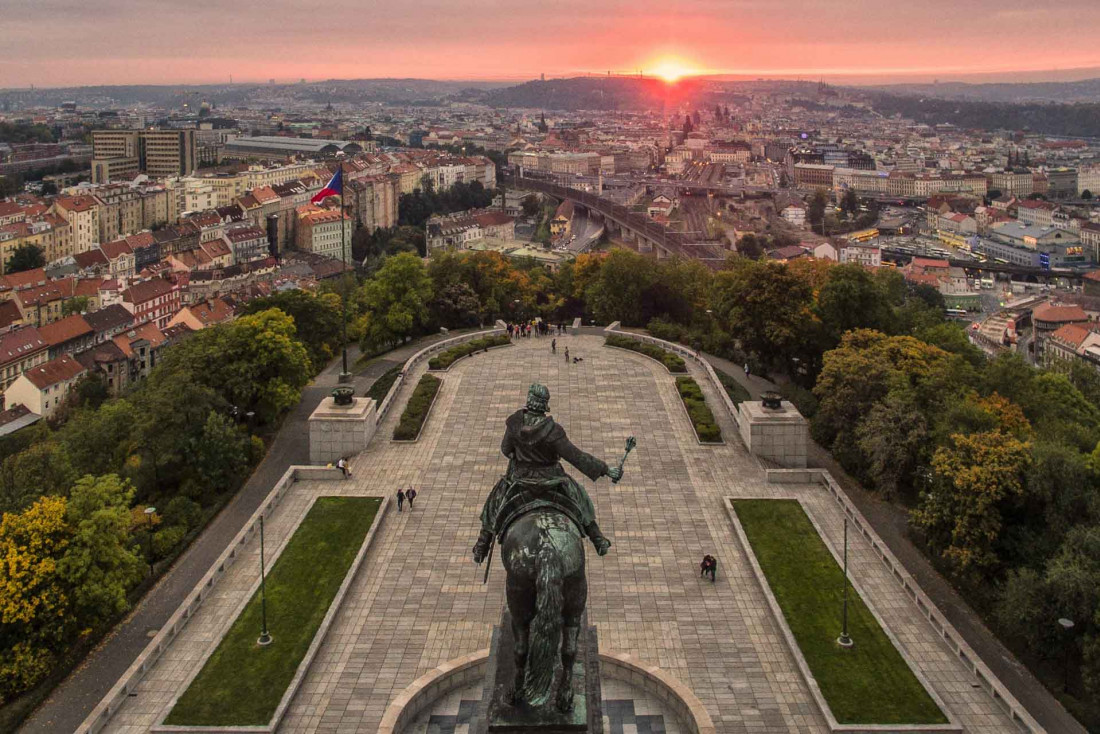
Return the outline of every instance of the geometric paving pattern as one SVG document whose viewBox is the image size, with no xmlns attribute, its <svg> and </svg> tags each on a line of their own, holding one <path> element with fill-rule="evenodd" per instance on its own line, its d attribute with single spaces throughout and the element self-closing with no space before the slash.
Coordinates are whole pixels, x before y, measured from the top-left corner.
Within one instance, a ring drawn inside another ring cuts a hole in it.
<svg viewBox="0 0 1100 734">
<path fill-rule="evenodd" d="M 659 701 L 653 699 L 644 692 L 623 681 L 605 678 L 601 681 L 604 691 L 603 706 L 604 734 L 681 734 L 684 730 L 673 714 Z M 476 713 L 483 689 L 479 683 L 452 692 L 439 700 L 413 724 L 406 728 L 403 734 L 468 734 L 471 719 Z"/>
<path fill-rule="evenodd" d="M 378 496 L 412 485 L 419 491 L 415 511 L 390 509 L 280 727 L 281 732 L 375 733 L 389 702 L 419 677 L 449 660 L 487 648 L 504 602 L 504 571 L 495 564 L 486 583 L 470 558 L 482 502 L 507 465 L 499 450 L 505 417 L 523 405 L 528 385 L 537 380 L 551 389 L 551 410 L 576 445 L 611 462 L 621 457 L 626 436 L 638 437 L 621 483 L 581 481 L 592 496 L 601 528 L 614 544 L 604 558 L 588 549 L 589 621 L 598 628 L 600 650 L 629 654 L 682 682 L 703 702 L 719 733 L 826 732 L 827 727 L 795 665 L 723 507 L 726 497 L 798 498 L 834 548 L 842 543 L 843 513 L 820 485 L 768 485 L 763 468 L 741 445 L 732 417 L 724 415 L 713 389 L 695 364 L 687 365 L 713 409 L 727 443 L 716 446 L 698 445 L 671 376 L 661 364 L 635 353 L 602 347 L 602 336 L 558 336 L 558 354 L 551 354 L 549 339 L 531 338 L 459 361 L 447 373 L 419 442 L 391 443 L 392 430 L 426 364 L 415 367 L 366 451 L 353 458 L 351 480 L 339 482 L 304 481 L 294 484 L 266 522 L 268 548 L 275 548 L 303 515 L 313 495 Z M 927 622 L 863 537 L 855 534 L 849 548 L 849 568 L 888 627 L 955 717 L 969 732 L 1002 734 L 1014 726 Z M 258 579 L 258 539 L 254 539 L 119 709 L 105 731 L 138 734 L 157 722 Z M 651 710 L 621 708 L 622 732 L 656 730 Z M 698 562 L 708 552 L 719 560 L 718 583 L 699 578 Z M 639 699 L 604 691 L 608 701 Z M 584 361 L 566 363 L 564 347 Z M 458 702 L 453 712 L 455 732 L 460 731 Z"/>
</svg>

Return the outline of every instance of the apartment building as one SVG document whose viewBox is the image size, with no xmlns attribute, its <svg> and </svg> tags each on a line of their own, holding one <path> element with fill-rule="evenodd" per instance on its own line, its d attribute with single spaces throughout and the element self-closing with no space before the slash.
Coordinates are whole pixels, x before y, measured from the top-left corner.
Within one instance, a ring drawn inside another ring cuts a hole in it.
<svg viewBox="0 0 1100 734">
<path fill-rule="evenodd" d="M 131 179 L 139 173 L 144 173 L 153 178 L 165 178 L 189 175 L 197 168 L 195 129 L 183 130 L 106 130 L 93 132 L 93 158 L 92 165 L 93 183 L 103 183 L 113 180 Z"/>
<path fill-rule="evenodd" d="M 352 218 L 334 210 L 320 210 L 307 205 L 298 209 L 297 240 L 297 249 L 315 253 L 338 259 L 342 258 L 342 243 L 345 243 L 350 255 L 353 224 Z"/>
<path fill-rule="evenodd" d="M 72 231 L 72 240 L 73 254 L 87 251 L 96 247 L 101 243 L 100 203 L 94 196 L 84 195 L 58 197 L 51 208 L 51 212 L 57 214 L 68 222 Z"/>
</svg>

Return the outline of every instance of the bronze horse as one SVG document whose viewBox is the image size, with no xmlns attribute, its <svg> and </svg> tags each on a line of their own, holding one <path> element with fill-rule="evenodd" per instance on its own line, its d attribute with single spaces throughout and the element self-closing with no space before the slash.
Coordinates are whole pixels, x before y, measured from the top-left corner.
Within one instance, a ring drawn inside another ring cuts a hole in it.
<svg viewBox="0 0 1100 734">
<path fill-rule="evenodd" d="M 506 592 L 515 646 L 515 676 L 510 697 L 512 703 L 539 707 L 548 702 L 553 689 L 559 649 L 563 671 L 555 704 L 564 713 L 573 707 L 573 669 L 587 594 L 583 540 L 587 535 L 601 556 L 606 554 L 611 545 L 595 522 L 595 509 L 585 489 L 563 470 L 561 460 L 567 461 L 593 480 L 606 475 L 618 483 L 626 457 L 635 445 L 633 437 L 627 440 L 627 452 L 615 467 L 576 448 L 567 438 L 564 430 L 548 413 L 549 389 L 536 383 L 530 388 L 526 407 L 508 417 L 502 451 L 509 459 L 508 471 L 489 494 L 482 512 L 482 530 L 472 552 L 477 564 L 489 556 L 494 538 L 499 540 L 503 565 L 507 573 Z"/>
<path fill-rule="evenodd" d="M 523 515 L 510 526 L 501 543 L 501 558 L 507 574 L 506 593 L 514 640 L 515 676 L 512 691 L 512 702 L 538 706 L 549 701 L 554 682 L 557 655 L 560 648 L 562 675 L 555 702 L 560 711 L 569 711 L 573 704 L 573 675 L 582 615 L 586 609 L 587 587 L 582 536 L 575 524 L 561 512 L 543 508 Z"/>
</svg>

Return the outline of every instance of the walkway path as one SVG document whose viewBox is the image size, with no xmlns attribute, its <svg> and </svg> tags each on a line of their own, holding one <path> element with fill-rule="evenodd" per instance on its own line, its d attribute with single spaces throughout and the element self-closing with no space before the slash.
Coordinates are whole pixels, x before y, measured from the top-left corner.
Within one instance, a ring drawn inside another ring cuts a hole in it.
<svg viewBox="0 0 1100 734">
<path fill-rule="evenodd" d="M 304 389 L 300 403 L 286 418 L 267 454 L 241 490 L 212 521 L 138 605 L 29 718 L 20 730 L 26 734 L 71 732 L 80 724 L 120 677 L 223 551 L 289 466 L 309 463 L 307 418 L 337 382 L 342 362 L 339 357 Z M 444 337 L 432 336 L 391 352 L 356 373 L 354 382 L 359 395 L 369 387 L 373 381 L 391 367 L 402 362 L 423 346 Z M 354 365 L 360 353 L 356 345 L 349 348 L 349 364 Z"/>
<path fill-rule="evenodd" d="M 615 544 L 606 558 L 589 553 L 589 620 L 598 627 L 601 649 L 631 654 L 684 682 L 703 701 L 719 732 L 765 734 L 824 733 L 828 729 L 789 653 L 722 505 L 726 497 L 799 497 L 834 545 L 839 543 L 843 514 L 820 485 L 767 485 L 764 471 L 739 443 L 730 415 L 717 416 L 728 444 L 704 447 L 695 438 L 671 376 L 659 363 L 632 352 L 605 348 L 598 335 L 558 337 L 558 355 L 551 354 L 549 339 L 523 339 L 511 346 L 459 361 L 447 374 L 420 440 L 410 444 L 389 441 L 402 408 L 426 365 L 416 367 L 367 450 L 354 459 L 349 482 L 298 481 L 271 515 L 267 525 L 273 544 L 292 530 L 313 494 L 381 495 L 411 484 L 419 490 L 415 510 L 389 511 L 279 732 L 375 732 L 387 704 L 417 677 L 448 660 L 486 647 L 503 605 L 504 573 L 496 564 L 487 585 L 469 557 L 483 498 L 507 465 L 499 451 L 504 418 L 523 403 L 528 384 L 537 379 L 551 388 L 551 409 L 577 445 L 608 460 L 621 456 L 625 437 L 636 434 L 638 443 L 621 484 L 584 481 L 594 499 L 601 526 Z M 950 712 L 973 734 L 1003 734 L 1013 727 L 991 698 L 982 691 L 880 563 L 872 563 L 870 545 L 861 535 L 852 541 L 851 552 L 861 561 L 854 575 Z M 160 718 L 259 574 L 256 563 L 236 563 L 107 725 L 106 732 L 145 732 Z M 697 565 L 704 552 L 719 557 L 718 583 L 700 580 Z M 689 367 L 714 405 L 718 397 L 695 365 Z M 567 363 L 561 353 L 565 346 L 583 362 Z M 258 552 L 254 538 L 242 552 Z"/>
<path fill-rule="evenodd" d="M 1061 704 L 1014 656 L 990 631 L 968 604 L 932 566 L 926 557 L 908 538 L 908 517 L 904 508 L 881 500 L 867 491 L 840 466 L 825 449 L 810 440 L 808 458 L 811 466 L 827 469 L 882 539 L 961 635 L 1036 720 L 1051 732 L 1084 733 L 1085 729 L 1065 709 Z M 730 374 L 757 400 L 763 391 L 779 389 L 775 384 L 759 376 L 746 376 L 742 367 L 722 358 L 704 354 L 712 366 Z"/>
</svg>

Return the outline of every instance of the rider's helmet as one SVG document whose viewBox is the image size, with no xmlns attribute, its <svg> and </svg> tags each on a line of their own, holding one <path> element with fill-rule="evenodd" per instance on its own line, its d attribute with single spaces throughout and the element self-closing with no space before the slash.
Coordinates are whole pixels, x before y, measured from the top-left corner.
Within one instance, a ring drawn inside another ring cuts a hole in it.
<svg viewBox="0 0 1100 734">
<path fill-rule="evenodd" d="M 526 407 L 529 411 L 541 414 L 547 412 L 550 397 L 550 393 L 547 387 L 538 383 L 534 383 L 529 388 Z"/>
</svg>

